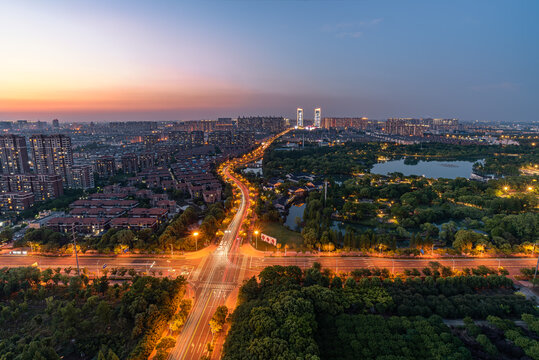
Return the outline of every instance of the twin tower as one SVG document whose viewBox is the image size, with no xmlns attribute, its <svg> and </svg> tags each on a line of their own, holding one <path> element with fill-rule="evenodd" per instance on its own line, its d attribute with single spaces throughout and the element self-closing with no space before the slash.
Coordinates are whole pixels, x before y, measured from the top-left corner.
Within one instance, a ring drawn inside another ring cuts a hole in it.
<svg viewBox="0 0 539 360">
<path fill-rule="evenodd" d="M 321 108 L 318 108 L 314 109 L 314 121 L 313 126 L 316 128 L 320 128 L 321 124 Z M 304 112 L 302 108 L 297 108 L 297 127 L 303 128 L 304 126 Z"/>
</svg>

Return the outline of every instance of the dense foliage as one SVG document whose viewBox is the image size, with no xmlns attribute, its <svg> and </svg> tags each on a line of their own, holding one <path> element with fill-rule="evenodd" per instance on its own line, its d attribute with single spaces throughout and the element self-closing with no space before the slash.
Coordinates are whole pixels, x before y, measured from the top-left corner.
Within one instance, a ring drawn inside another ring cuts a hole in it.
<svg viewBox="0 0 539 360">
<path fill-rule="evenodd" d="M 320 191 L 310 191 L 304 200 L 307 204 L 302 218 L 297 218 L 292 230 L 301 231 L 305 248 L 325 250 L 397 251 L 402 254 L 418 254 L 422 251 L 432 251 L 433 245 L 439 248 L 452 248 L 458 253 L 478 254 L 487 252 L 498 253 L 532 252 L 534 242 L 539 241 L 539 203 L 537 178 L 529 176 L 517 176 L 484 182 L 465 179 L 429 179 L 396 173 L 385 176 L 368 174 L 368 170 L 378 157 L 395 158 L 406 156 L 421 159 L 484 159 L 496 161 L 510 157 L 511 166 L 499 169 L 498 173 L 518 175 L 517 167 L 539 162 L 537 150 L 528 144 L 506 147 L 507 153 L 500 153 L 501 147 L 436 144 L 411 145 L 405 146 L 376 143 L 349 143 L 328 147 L 309 147 L 299 150 L 285 152 L 271 147 L 264 159 L 265 181 L 276 175 L 285 180 L 276 190 L 266 190 L 258 201 L 255 210 L 260 219 L 265 222 L 280 221 L 279 214 L 274 206 L 275 200 L 287 193 L 290 187 L 305 185 L 309 181 L 301 180 L 297 182 L 287 181 L 285 174 L 319 174 L 318 180 L 329 179 L 327 197 Z M 491 162 L 478 163 L 482 173 L 487 173 Z"/>
<path fill-rule="evenodd" d="M 112 359 L 116 356 L 122 359 L 147 359 L 174 313 L 184 293 L 185 279 L 180 277 L 173 280 L 135 276 L 131 281 L 112 285 L 105 276 L 92 281 L 85 276 L 68 276 L 49 269 L 42 271 L 36 268 L 5 268 L 0 271 L 0 359 L 8 360 L 77 358 L 84 359 L 91 359 L 95 358 Z"/>
<path fill-rule="evenodd" d="M 471 359 L 470 352 L 442 321 L 442 318 L 462 318 L 466 316 L 483 319 L 494 313 L 501 318 L 518 317 L 526 313 L 537 315 L 532 303 L 514 293 L 512 281 L 501 275 L 455 275 L 450 271 L 444 271 L 434 262 L 429 269 L 433 276 L 419 277 L 414 276 L 390 278 L 388 271 L 378 270 L 374 271 L 386 279 L 374 275 L 370 269 L 357 269 L 345 280 L 327 270 L 322 270 L 318 264 L 303 272 L 296 266 L 275 266 L 265 268 L 259 275 L 259 282 L 254 277 L 245 282 L 240 291 L 238 299 L 240 304 L 231 316 L 232 324 L 224 348 L 224 359 L 356 359 Z M 490 271 L 480 270 L 483 274 Z"/>
<path fill-rule="evenodd" d="M 289 151 L 276 150 L 283 144 L 277 143 L 273 144 L 264 158 L 264 173 L 265 177 L 283 176 L 287 173 L 300 172 L 306 172 L 321 175 L 346 175 L 369 170 L 377 161 L 378 157 L 396 159 L 406 158 L 416 160 L 468 160 L 473 161 L 485 158 L 484 164 L 477 163 L 475 170 L 482 174 L 509 175 L 519 175 L 519 168 L 530 163 L 537 163 L 539 156 L 539 149 L 524 141 L 521 146 L 507 146 L 465 145 L 434 143 L 428 143 L 405 145 L 382 143 L 350 143 L 324 147 L 308 145 L 301 149 Z"/>
</svg>

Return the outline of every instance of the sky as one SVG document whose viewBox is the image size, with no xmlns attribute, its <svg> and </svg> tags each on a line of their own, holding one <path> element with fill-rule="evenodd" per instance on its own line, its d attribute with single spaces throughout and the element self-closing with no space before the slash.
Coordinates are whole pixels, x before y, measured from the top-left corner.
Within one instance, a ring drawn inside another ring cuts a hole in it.
<svg viewBox="0 0 539 360">
<path fill-rule="evenodd" d="M 295 118 L 296 107 L 304 107 L 306 118 L 311 117 L 315 107 L 322 107 L 322 116 L 366 116 L 377 120 L 392 117 L 445 117 L 473 121 L 539 121 L 539 2 L 531 0 L 475 1 L 283 1 L 138 1 L 0 0 L 0 120 L 50 120 L 57 117 L 61 122 L 82 121 L 182 120 L 251 115 L 279 115 Z"/>
</svg>

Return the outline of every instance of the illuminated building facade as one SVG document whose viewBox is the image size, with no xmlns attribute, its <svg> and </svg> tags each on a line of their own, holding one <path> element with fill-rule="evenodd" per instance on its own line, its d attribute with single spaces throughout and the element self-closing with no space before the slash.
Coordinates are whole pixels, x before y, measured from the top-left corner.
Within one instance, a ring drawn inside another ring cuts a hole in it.
<svg viewBox="0 0 539 360">
<path fill-rule="evenodd" d="M 71 170 L 73 166 L 73 157 L 70 137 L 61 134 L 57 135 L 35 135 L 30 137 L 30 141 L 32 149 L 34 164 L 34 169 L 37 174 L 56 174 L 61 176 L 64 187 L 67 187 L 69 182 L 70 182 Z"/>
<path fill-rule="evenodd" d="M 0 174 L 22 174 L 30 172 L 26 142 L 23 136 L 13 135 L 0 135 Z"/>
<path fill-rule="evenodd" d="M 301 108 L 297 108 L 297 125 L 298 127 L 302 127 L 304 126 L 303 117 L 303 109 Z"/>
<path fill-rule="evenodd" d="M 321 108 L 316 108 L 314 111 L 314 127 L 319 128 L 321 127 Z"/>
</svg>

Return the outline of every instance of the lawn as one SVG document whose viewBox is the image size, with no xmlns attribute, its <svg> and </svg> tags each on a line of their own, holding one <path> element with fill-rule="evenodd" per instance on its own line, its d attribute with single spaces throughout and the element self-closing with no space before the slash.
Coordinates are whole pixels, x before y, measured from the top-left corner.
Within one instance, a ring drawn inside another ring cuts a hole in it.
<svg viewBox="0 0 539 360">
<path fill-rule="evenodd" d="M 269 236 L 276 238 L 278 243 L 283 247 L 287 243 L 290 249 L 300 249 L 303 243 L 303 239 L 300 233 L 288 229 L 279 223 L 261 223 L 261 232 Z M 260 236 L 259 234 L 258 243 L 258 250 L 269 251 L 275 250 L 275 247 L 264 242 L 260 240 Z"/>
</svg>

